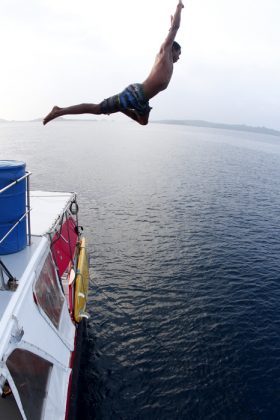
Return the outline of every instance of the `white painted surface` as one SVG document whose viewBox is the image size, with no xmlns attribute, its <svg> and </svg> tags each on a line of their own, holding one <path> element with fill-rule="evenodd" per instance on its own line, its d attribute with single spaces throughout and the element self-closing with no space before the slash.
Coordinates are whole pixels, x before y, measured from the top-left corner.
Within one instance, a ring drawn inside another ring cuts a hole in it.
<svg viewBox="0 0 280 420">
<path fill-rule="evenodd" d="M 68 205 L 74 197 L 73 193 L 56 192 L 34 191 L 30 191 L 31 213 L 31 231 L 32 235 L 43 235 L 51 231 L 59 219 L 64 209 L 66 209 Z"/>
<path fill-rule="evenodd" d="M 75 197 L 74 193 L 67 193 L 32 191 L 31 196 L 31 223 L 32 243 L 23 250 L 17 253 L 0 257 L 11 273 L 18 281 L 18 286 L 15 292 L 0 290 L 0 375 L 7 377 L 7 369 L 5 365 L 5 360 L 16 347 L 28 350 L 50 361 L 54 365 L 49 382 L 48 395 L 42 419 L 56 418 L 58 420 L 64 420 L 65 414 L 68 384 L 70 372 L 69 365 L 71 354 L 74 348 L 75 328 L 70 318 L 67 303 L 65 298 L 58 330 L 53 325 L 45 314 L 40 310 L 33 297 L 33 286 L 40 273 L 45 260 L 50 251 L 50 241 L 48 233 L 53 230 L 64 212 Z M 14 339 L 21 329 L 23 333 L 20 339 Z"/>
</svg>

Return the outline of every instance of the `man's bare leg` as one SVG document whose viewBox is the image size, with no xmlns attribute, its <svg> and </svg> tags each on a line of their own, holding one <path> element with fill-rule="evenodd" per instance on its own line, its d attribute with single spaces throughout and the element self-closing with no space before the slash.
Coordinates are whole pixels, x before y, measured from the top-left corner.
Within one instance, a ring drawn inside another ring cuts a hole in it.
<svg viewBox="0 0 280 420">
<path fill-rule="evenodd" d="M 43 123 L 44 125 L 56 118 L 66 115 L 82 114 L 87 113 L 96 115 L 100 115 L 101 111 L 100 104 L 89 104 L 83 103 L 85 104 L 81 104 L 63 108 L 57 107 L 59 106 L 54 106 L 54 107 L 50 113 L 44 118 Z"/>
<path fill-rule="evenodd" d="M 123 113 L 127 116 L 131 118 L 137 122 L 142 125 L 147 125 L 148 123 L 149 117 L 149 113 L 143 116 L 139 115 L 136 110 L 130 109 L 126 109 L 121 111 Z"/>
</svg>

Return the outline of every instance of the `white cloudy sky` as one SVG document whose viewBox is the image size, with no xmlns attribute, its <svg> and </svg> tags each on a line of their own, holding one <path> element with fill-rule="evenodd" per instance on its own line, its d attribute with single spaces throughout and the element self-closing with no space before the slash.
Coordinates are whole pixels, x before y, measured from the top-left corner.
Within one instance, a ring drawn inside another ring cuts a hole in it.
<svg viewBox="0 0 280 420">
<path fill-rule="evenodd" d="M 176 0 L 0 0 L 0 35 L 1 39 L 0 90 L 0 118 L 11 119 L 31 119 L 45 116 L 53 105 L 65 106 L 83 102 L 97 102 L 120 91 L 129 83 L 143 81 L 147 76 L 161 43 L 167 34 L 170 24 L 170 16 L 176 8 Z M 154 119 L 202 119 L 210 121 L 264 126 L 280 129 L 279 111 L 280 107 L 280 0 L 185 0 L 181 26 L 177 38 L 182 47 L 181 59 L 175 66 L 173 78 L 167 90 L 152 99 L 153 112 L 150 116 Z"/>
</svg>

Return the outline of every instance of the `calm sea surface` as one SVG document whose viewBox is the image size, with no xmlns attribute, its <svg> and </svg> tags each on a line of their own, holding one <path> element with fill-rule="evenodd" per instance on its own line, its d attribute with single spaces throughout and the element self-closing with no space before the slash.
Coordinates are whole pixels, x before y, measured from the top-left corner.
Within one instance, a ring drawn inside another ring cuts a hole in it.
<svg viewBox="0 0 280 420">
<path fill-rule="evenodd" d="M 87 238 L 91 264 L 92 283 L 88 310 L 91 315 L 83 348 L 79 403 L 79 419 L 153 419 L 221 420 L 280 419 L 280 138 L 271 136 L 230 131 L 152 124 L 144 128 L 133 123 L 107 122 L 52 122 L 46 128 L 38 123 L 0 124 L 1 159 L 25 160 L 32 175 L 32 189 L 67 190 L 78 192 L 80 207 L 80 220 Z"/>
</svg>

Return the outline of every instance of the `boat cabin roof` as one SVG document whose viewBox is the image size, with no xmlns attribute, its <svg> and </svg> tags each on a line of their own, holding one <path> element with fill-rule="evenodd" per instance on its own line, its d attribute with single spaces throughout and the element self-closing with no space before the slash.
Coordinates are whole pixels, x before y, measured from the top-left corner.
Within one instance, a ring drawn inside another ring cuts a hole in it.
<svg viewBox="0 0 280 420">
<path fill-rule="evenodd" d="M 40 243 L 42 238 L 50 234 L 54 233 L 64 213 L 70 205 L 72 201 L 76 199 L 75 193 L 61 192 L 30 191 L 31 223 L 31 245 L 19 252 L 7 255 L 0 255 L 1 259 L 8 268 L 12 266 L 11 272 L 19 281 L 23 274 L 23 273 L 33 257 Z"/>
<path fill-rule="evenodd" d="M 30 266 L 36 266 L 36 262 L 43 249 L 49 248 L 48 234 L 54 233 L 64 213 L 70 205 L 72 201 L 76 199 L 75 193 L 61 192 L 30 191 L 31 223 L 31 244 L 19 252 L 7 255 L 0 255 L 1 260 L 19 283 Z M 0 321 L 8 304 L 14 293 L 0 288 Z"/>
<path fill-rule="evenodd" d="M 61 192 L 30 191 L 31 215 L 31 231 L 32 235 L 37 236 L 42 236 L 54 230 L 56 225 L 64 212 L 69 206 L 71 202 L 75 197 L 75 193 Z"/>
</svg>

